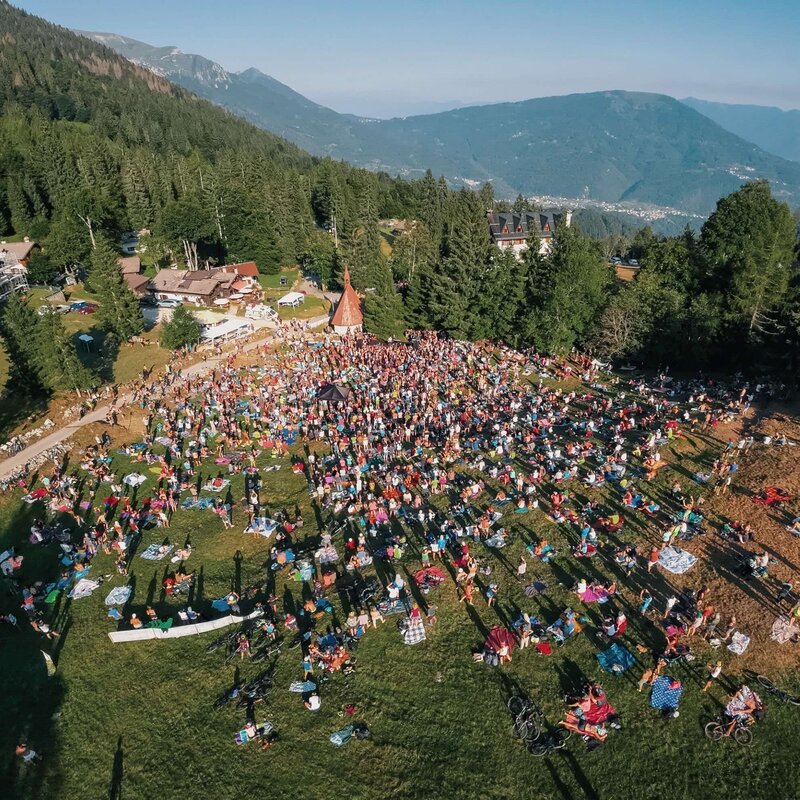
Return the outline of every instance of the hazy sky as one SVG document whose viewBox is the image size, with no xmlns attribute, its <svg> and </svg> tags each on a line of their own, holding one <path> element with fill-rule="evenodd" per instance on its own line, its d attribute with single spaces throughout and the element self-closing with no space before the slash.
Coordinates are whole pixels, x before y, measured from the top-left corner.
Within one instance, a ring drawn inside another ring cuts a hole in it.
<svg viewBox="0 0 800 800">
<path fill-rule="evenodd" d="M 359 0 L 11 0 L 26 10 L 68 27 L 123 34 L 157 46 L 170 45 L 211 58 L 232 72 L 254 66 L 316 101 L 340 111 L 382 117 L 434 111 L 455 106 L 606 89 L 642 90 L 714 100 L 800 108 L 800 0 L 575 0 L 571 2 L 444 0 L 400 0 L 394 3 Z"/>
</svg>

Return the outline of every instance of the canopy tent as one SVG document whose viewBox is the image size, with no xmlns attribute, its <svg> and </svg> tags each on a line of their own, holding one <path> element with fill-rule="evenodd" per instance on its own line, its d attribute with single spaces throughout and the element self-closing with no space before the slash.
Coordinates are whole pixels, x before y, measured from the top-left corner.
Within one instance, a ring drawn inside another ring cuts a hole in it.
<svg viewBox="0 0 800 800">
<path fill-rule="evenodd" d="M 305 297 L 301 292 L 291 291 L 279 299 L 277 302 L 279 306 L 296 306 L 304 302 Z"/>
<path fill-rule="evenodd" d="M 253 328 L 252 323 L 245 319 L 229 317 L 218 325 L 206 327 L 201 334 L 201 340 L 204 342 L 210 342 L 235 338 L 252 332 Z"/>
<path fill-rule="evenodd" d="M 349 398 L 351 391 L 348 387 L 345 387 L 335 383 L 328 383 L 321 387 L 317 394 L 317 399 L 332 402 L 346 402 Z"/>
</svg>

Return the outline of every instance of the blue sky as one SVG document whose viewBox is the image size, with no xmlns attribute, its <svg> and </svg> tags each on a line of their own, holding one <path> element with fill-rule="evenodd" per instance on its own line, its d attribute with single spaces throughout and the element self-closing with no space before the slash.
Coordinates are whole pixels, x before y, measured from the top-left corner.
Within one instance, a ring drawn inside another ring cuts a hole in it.
<svg viewBox="0 0 800 800">
<path fill-rule="evenodd" d="M 159 46 L 170 45 L 211 58 L 233 72 L 254 66 L 312 99 L 340 111 L 377 117 L 436 111 L 461 105 L 607 89 L 652 91 L 713 100 L 800 108 L 800 2 L 796 0 L 604 0 L 475 2 L 471 0 L 407 0 L 391 3 L 362 0 L 147 0 L 11 0 L 22 8 L 68 27 L 123 34 Z"/>
</svg>

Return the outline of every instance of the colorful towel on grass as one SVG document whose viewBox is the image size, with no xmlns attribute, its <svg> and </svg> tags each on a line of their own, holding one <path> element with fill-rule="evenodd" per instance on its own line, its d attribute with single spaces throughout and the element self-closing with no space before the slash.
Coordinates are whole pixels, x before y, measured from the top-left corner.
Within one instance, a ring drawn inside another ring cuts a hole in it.
<svg viewBox="0 0 800 800">
<path fill-rule="evenodd" d="M 132 586 L 120 586 L 112 589 L 105 599 L 106 606 L 122 605 L 126 603 L 130 597 L 132 590 Z"/>
<path fill-rule="evenodd" d="M 71 599 L 78 599 L 89 596 L 100 586 L 100 582 L 85 578 L 81 578 L 75 585 L 67 596 Z"/>
<path fill-rule="evenodd" d="M 127 485 L 134 488 L 142 484 L 146 481 L 146 477 L 138 473 L 132 473 L 127 475 L 123 479 L 123 484 Z"/>
<path fill-rule="evenodd" d="M 621 674 L 631 667 L 635 662 L 634 656 L 622 645 L 615 642 L 607 650 L 597 653 L 596 657 L 602 669 L 608 673 L 617 674 Z"/>
<path fill-rule="evenodd" d="M 174 545 L 163 546 L 153 543 L 148 546 L 141 554 L 141 558 L 152 561 L 160 561 L 172 552 Z"/>
<path fill-rule="evenodd" d="M 354 725 L 348 725 L 342 729 L 333 733 L 329 737 L 329 741 L 335 746 L 340 747 L 347 743 L 351 739 L 354 732 Z"/>
<path fill-rule="evenodd" d="M 771 630 L 770 639 L 781 644 L 787 643 L 800 634 L 800 628 L 794 626 L 788 618 L 784 616 L 780 616 L 774 622 Z"/>
<path fill-rule="evenodd" d="M 189 510 L 204 510 L 212 507 L 214 502 L 212 498 L 196 498 L 188 497 L 183 500 L 181 504 L 181 508 Z"/>
<path fill-rule="evenodd" d="M 750 637 L 740 632 L 733 633 L 733 635 L 727 649 L 737 655 L 742 655 L 748 647 L 750 642 Z"/>
<path fill-rule="evenodd" d="M 674 681 L 672 677 L 664 675 L 657 678 L 652 687 L 650 703 L 651 707 L 662 710 L 668 710 L 677 709 L 683 690 L 682 686 L 671 688 Z"/>
<path fill-rule="evenodd" d="M 249 533 L 258 534 L 266 538 L 272 535 L 278 526 L 278 522 L 272 519 L 265 517 L 258 517 L 244 529 L 244 533 Z"/>
<path fill-rule="evenodd" d="M 586 590 L 578 595 L 583 602 L 589 603 L 596 602 L 601 604 L 608 602 L 609 596 L 608 591 L 601 587 L 596 589 L 589 587 Z"/>
<path fill-rule="evenodd" d="M 426 634 L 423 619 L 413 619 L 409 618 L 401 622 L 400 629 L 404 644 L 409 645 L 414 645 L 426 640 Z"/>
<path fill-rule="evenodd" d="M 663 549 L 659 554 L 658 564 L 666 570 L 674 574 L 682 574 L 688 571 L 697 561 L 696 557 L 687 551 L 675 546 L 671 546 Z"/>
</svg>

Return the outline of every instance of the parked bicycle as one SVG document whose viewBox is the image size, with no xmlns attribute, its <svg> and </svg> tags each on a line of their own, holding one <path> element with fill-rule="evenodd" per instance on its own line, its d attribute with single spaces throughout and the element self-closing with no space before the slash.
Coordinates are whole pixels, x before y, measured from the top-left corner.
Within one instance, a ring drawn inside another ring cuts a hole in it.
<svg viewBox="0 0 800 800">
<path fill-rule="evenodd" d="M 785 702 L 796 706 L 800 706 L 800 697 L 789 693 L 779 688 L 768 678 L 762 675 L 756 675 L 755 677 L 759 684 L 768 692 L 783 702 Z"/>
<path fill-rule="evenodd" d="M 508 700 L 507 707 L 513 718 L 513 732 L 516 737 L 528 742 L 534 741 L 541 735 L 543 713 L 531 700 L 517 696 L 513 696 Z"/>
<path fill-rule="evenodd" d="M 567 741 L 571 735 L 571 731 L 564 728 L 558 728 L 539 736 L 536 740 L 528 742 L 528 749 L 531 754 L 535 756 L 540 757 L 554 754 L 565 747 Z"/>
<path fill-rule="evenodd" d="M 731 737 L 739 744 L 743 746 L 747 746 L 751 744 L 753 737 L 750 718 L 736 717 L 732 729 L 731 727 L 731 719 L 724 714 L 721 717 L 706 724 L 704 730 L 707 737 L 712 741 L 717 742 L 727 737 Z"/>
</svg>

